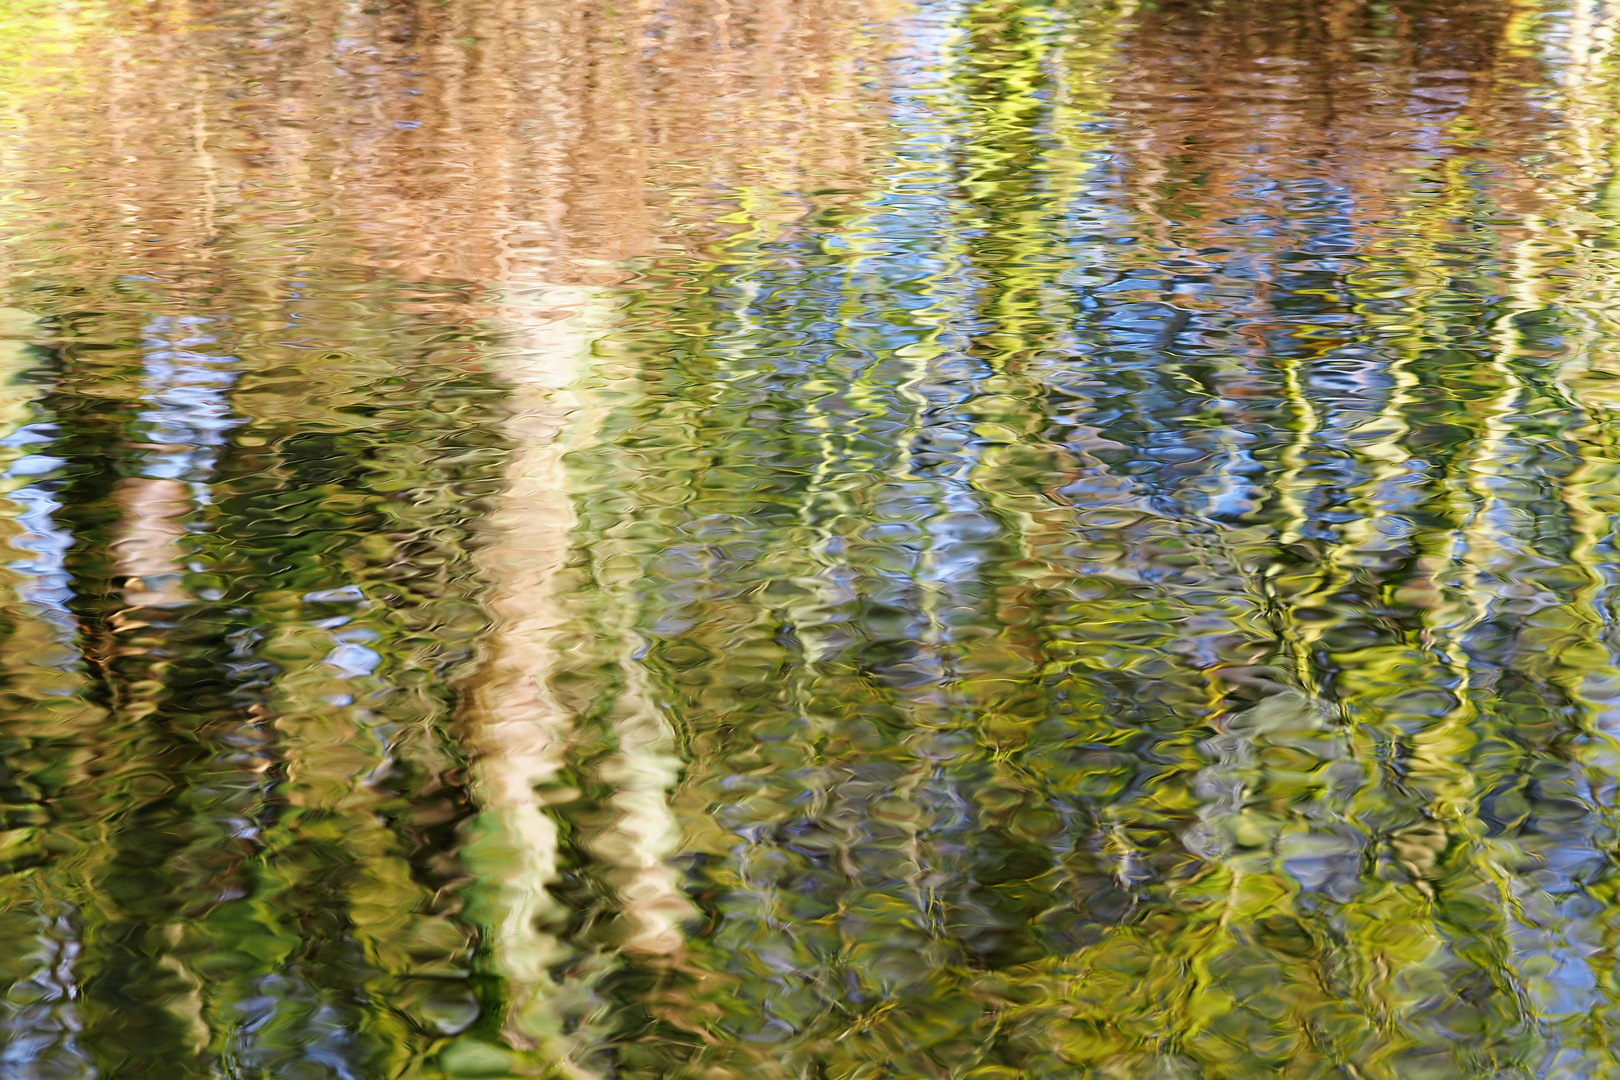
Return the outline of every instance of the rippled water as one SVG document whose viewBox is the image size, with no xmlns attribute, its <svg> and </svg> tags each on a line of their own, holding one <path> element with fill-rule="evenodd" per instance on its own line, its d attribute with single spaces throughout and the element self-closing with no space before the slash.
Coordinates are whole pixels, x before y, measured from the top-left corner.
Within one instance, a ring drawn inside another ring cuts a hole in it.
<svg viewBox="0 0 1620 1080">
<path fill-rule="evenodd" d="M 1620 1075 L 1620 3 L 1585 0 L 0 0 L 0 831 L 0 1080 L 586 1078 L 1594 1078 Z"/>
</svg>

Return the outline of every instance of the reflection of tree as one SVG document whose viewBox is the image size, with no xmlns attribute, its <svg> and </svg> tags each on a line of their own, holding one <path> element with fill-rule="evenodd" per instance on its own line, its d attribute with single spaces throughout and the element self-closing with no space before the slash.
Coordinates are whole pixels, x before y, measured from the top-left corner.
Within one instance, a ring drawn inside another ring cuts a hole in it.
<svg viewBox="0 0 1620 1080">
<path fill-rule="evenodd" d="M 564 914 L 547 891 L 558 880 L 558 828 L 544 808 L 549 794 L 559 791 L 572 734 L 572 720 L 547 683 L 558 665 L 563 639 L 559 600 L 574 521 L 562 457 L 590 417 L 570 417 L 580 403 L 570 395 L 590 352 L 589 293 L 548 297 L 547 312 L 529 311 L 529 322 L 551 327 L 530 329 L 511 342 L 503 373 L 514 389 L 507 431 L 514 445 L 500 505 L 489 523 L 491 541 L 480 556 L 491 585 L 485 603 L 494 624 L 484 642 L 485 658 L 470 690 L 469 735 L 478 775 L 475 788 L 482 809 L 463 857 L 477 877 L 468 890 L 474 918 L 484 929 L 491 964 L 503 980 L 506 1000 L 501 1034 L 515 1048 L 539 1047 L 549 1059 L 568 1061 L 569 1049 L 562 1035 L 563 1009 L 549 969 L 566 956 L 555 931 Z"/>
<path fill-rule="evenodd" d="M 48 868 L 27 880 L 21 872 L 47 862 L 50 852 L 72 844 L 60 822 L 65 806 L 49 802 L 80 786 L 85 779 L 82 734 L 99 720 L 98 711 L 71 695 L 82 685 L 83 665 L 55 597 L 55 544 L 41 544 L 49 535 L 48 499 L 29 470 L 17 468 L 33 447 L 16 439 L 44 419 L 35 403 L 45 389 L 38 381 L 40 362 L 25 342 L 43 335 L 44 328 L 26 312 L 9 309 L 3 313 L 4 436 L 13 444 L 7 456 L 6 494 L 18 512 L 6 517 L 6 540 L 19 558 L 8 564 L 4 657 L 6 694 L 4 814 L 5 887 L 0 892 L 0 914 L 9 948 L 0 978 L 8 989 L 0 1063 L 18 1075 L 88 1076 L 92 1069 L 78 1035 L 82 1021 L 77 1006 L 82 929 L 74 903 L 85 899 L 76 867 Z"/>
<path fill-rule="evenodd" d="M 54 473 L 13 476 L 13 531 L 66 550 L 61 568 L 8 570 L 4 810 L 5 932 L 43 942 L 4 976 L 42 996 L 4 1021 L 62 1062 L 93 1058 L 108 1072 L 809 1074 L 1509 1074 L 1558 1053 L 1605 1062 L 1612 1000 L 1611 533 L 1613 22 L 1582 0 L 1554 19 L 1513 3 L 967 4 L 896 13 L 841 3 L 597 6 L 450 4 L 86 7 L 83 20 L 17 8 L 58 63 L 4 76 L 7 168 L 56 202 L 6 201 L 10 288 L 51 318 L 51 379 L 19 384 L 6 424 L 49 420 Z M 218 343 L 178 348 L 229 360 L 231 430 L 206 471 L 180 475 L 151 466 L 197 436 L 154 435 L 153 316 L 212 319 Z"/>
<path fill-rule="evenodd" d="M 710 761 L 727 786 L 711 789 L 737 840 L 707 835 L 699 878 L 715 891 L 721 927 L 700 956 L 739 981 L 713 991 L 712 1032 L 751 1031 L 762 1017 L 807 1060 L 912 1062 L 926 1041 L 906 1021 L 952 997 L 951 983 L 892 966 L 882 942 L 925 956 L 930 974 L 970 961 L 1003 970 L 977 985 L 1005 1001 L 1002 1053 L 1128 1073 L 1157 1061 L 1224 1075 L 1349 1061 L 1382 1076 L 1451 1050 L 1446 1025 L 1476 1024 L 1465 1070 L 1529 1061 L 1527 984 L 1507 970 L 1519 924 L 1511 865 L 1484 819 L 1504 713 L 1479 641 L 1499 632 L 1497 583 L 1534 577 L 1539 545 L 1504 532 L 1500 457 L 1521 451 L 1534 382 L 1523 366 L 1544 347 L 1517 329 L 1538 305 L 1518 270 L 1482 334 L 1460 323 L 1486 286 L 1443 272 L 1462 221 L 1490 215 L 1460 157 L 1436 171 L 1438 197 L 1408 214 L 1402 178 L 1334 153 L 1313 100 L 1268 99 L 1284 137 L 1313 137 L 1332 167 L 1292 176 L 1299 159 L 1256 152 L 1247 165 L 1191 150 L 1136 173 L 1185 184 L 1166 193 L 1109 190 L 1106 167 L 1080 176 L 1064 212 L 1167 245 L 1140 256 L 1095 250 L 1092 305 L 1073 314 L 1053 280 L 1075 255 L 1050 248 L 1041 101 L 1018 86 L 1043 84 L 1008 14 L 975 8 L 960 71 L 982 57 L 991 77 L 962 85 L 995 108 L 971 138 L 957 236 L 979 230 L 986 242 L 915 253 L 898 296 L 974 295 L 951 310 L 982 364 L 906 339 L 908 314 L 874 306 L 858 274 L 886 264 L 862 237 L 894 238 L 923 218 L 839 218 L 846 281 L 783 239 L 738 244 L 704 347 L 692 346 L 625 432 L 626 445 L 703 447 L 657 486 L 695 492 L 659 546 L 654 579 L 674 599 L 649 605 L 653 657 L 694 734 L 693 806 Z M 1390 42 L 1382 97 L 1412 96 L 1421 127 L 1465 116 L 1507 140 L 1527 117 L 1511 86 L 1527 76 L 1526 25 L 1505 9 L 1456 7 L 1451 60 L 1490 67 L 1478 95 L 1431 110 L 1424 82 L 1447 79 L 1426 30 Z M 944 603 L 904 590 L 925 574 L 891 544 L 865 563 L 866 533 L 904 532 L 860 477 L 912 478 L 922 460 L 962 469 L 916 502 L 937 530 L 978 528 L 973 544 L 929 554 L 957 577 L 934 585 Z M 1289 13 L 1233 5 L 1239 29 L 1172 9 L 1223 42 L 1262 26 L 1286 55 L 1334 46 L 1371 15 L 1347 5 L 1301 38 Z M 790 291 L 823 301 L 850 330 L 803 378 L 767 342 L 817 320 L 771 273 L 791 255 L 814 270 Z M 915 409 L 936 387 L 883 363 L 918 355 L 976 373 L 971 437 Z M 894 734 L 899 715 L 945 716 L 955 704 L 963 740 L 932 775 L 906 753 L 949 737 Z M 1462 355 L 1483 384 L 1438 406 L 1462 430 L 1437 446 L 1428 415 Z M 1222 261 L 1199 250 L 1240 236 L 1261 212 L 1279 227 Z M 1140 154 L 1184 127 L 1143 111 Z M 867 432 L 891 427 L 917 456 L 896 464 Z M 1249 105 L 1219 133 L 1236 141 L 1271 120 Z M 725 479 L 747 461 L 769 463 L 748 499 Z M 1351 83 L 1332 117 L 1361 124 Z M 738 705 L 743 670 L 772 689 Z M 944 609 L 950 621 L 904 624 L 901 613 Z M 1020 950 L 1058 949 L 1063 959 L 1016 964 Z M 1026 483 L 1046 475 L 1074 510 Z M 1152 17 L 1142 15 L 1129 42 L 1152 43 Z M 746 428 L 746 409 L 774 417 L 769 430 Z M 800 798 L 803 814 L 751 816 Z M 906 793 L 876 813 L 877 790 Z M 943 636 L 937 661 L 916 644 Z"/>
<path fill-rule="evenodd" d="M 730 161 L 712 152 L 717 101 L 741 91 L 761 104 L 742 124 L 744 141 L 800 146 L 770 167 L 833 176 L 850 126 L 854 57 L 832 55 L 807 78 L 795 50 L 863 29 L 855 9 L 763 10 L 765 34 L 738 25 L 728 46 L 749 58 L 714 69 L 707 20 L 680 9 L 656 70 L 694 75 L 651 90 L 652 114 L 612 91 L 637 78 L 644 13 L 604 19 L 588 6 L 554 5 L 541 12 L 473 2 L 344 14 L 326 4 L 201 10 L 184 3 L 102 10 L 43 36 L 62 61 L 39 81 L 56 96 L 19 89 L 7 100 L 18 174 L 46 187 L 67 167 L 108 196 L 11 216 L 5 226 L 20 242 L 17 275 L 41 283 L 53 316 L 69 309 L 68 386 L 59 392 L 75 535 L 73 612 L 91 648 L 96 689 L 113 714 L 84 738 L 95 781 L 82 790 L 87 828 L 117 810 L 132 825 L 82 837 L 87 866 L 69 894 L 96 931 L 82 962 L 96 988 L 83 1001 L 90 1056 L 117 1068 L 357 1075 L 477 1061 L 442 1041 L 479 1023 L 468 991 L 467 920 L 486 931 L 487 962 L 473 981 L 490 1003 L 518 997 L 509 1022 L 546 1027 L 553 1000 L 521 1001 L 550 976 L 517 946 L 531 936 L 522 897 L 491 925 L 481 921 L 506 889 L 543 898 L 550 847 L 522 755 L 508 755 L 501 669 L 478 676 L 468 728 L 483 826 L 508 811 L 534 825 L 505 856 L 474 843 L 466 855 L 481 880 L 451 889 L 454 866 L 426 864 L 427 834 L 442 849 L 459 815 L 444 688 L 470 640 L 466 519 L 477 514 L 489 442 L 515 441 L 509 478 L 550 461 L 537 486 L 509 491 L 487 546 L 496 657 L 563 603 L 550 579 L 513 573 L 525 543 L 569 553 L 567 485 L 552 432 L 486 420 L 477 317 L 505 344 L 523 307 L 470 306 L 454 286 L 401 280 L 449 275 L 498 285 L 583 277 L 570 258 L 638 255 L 650 245 L 644 193 L 620 152 L 657 126 L 667 141 L 647 171 L 701 164 L 722 192 Z M 613 605 L 602 646 L 621 675 L 602 728 L 607 750 L 582 764 L 608 813 L 578 834 L 612 891 L 625 951 L 653 965 L 680 951 L 678 927 L 690 909 L 664 859 L 675 840 L 665 794 L 676 773 L 671 740 L 634 653 L 634 608 Z M 144 430 L 136 312 L 230 319 L 219 348 L 234 355 L 238 375 L 227 395 L 240 423 L 208 476 L 143 475 L 156 441 Z M 500 344 L 488 365 L 513 384 L 518 412 L 570 384 L 501 357 Z M 532 686 L 551 678 L 544 654 L 507 650 L 506 675 Z M 417 118 L 393 128 L 385 94 L 426 87 L 401 105 Z M 713 210 L 700 186 L 687 217 L 705 225 Z M 354 119 L 378 119 L 384 135 L 354 136 Z M 563 216 L 559 179 L 570 176 L 575 207 Z M 81 468 L 101 454 L 117 466 L 93 476 Z M 35 243 L 40 222 L 58 229 L 49 246 Z M 582 34 L 591 64 L 572 60 Z"/>
<path fill-rule="evenodd" d="M 1464 152 L 1443 144 L 1438 196 L 1405 208 L 1401 191 L 1352 186 L 1385 174 L 1347 178 L 1342 237 L 1354 244 L 1358 225 L 1369 230 L 1352 272 L 1311 282 L 1288 264 L 1332 263 L 1332 254 L 1307 255 L 1309 235 L 1264 275 L 1265 313 L 1253 321 L 1255 338 L 1335 325 L 1327 310 L 1289 319 L 1298 295 L 1336 296 L 1356 317 L 1329 348 L 1311 341 L 1277 363 L 1287 421 L 1280 424 L 1282 562 L 1271 571 L 1279 630 L 1303 689 L 1325 700 L 1289 706 L 1287 694 L 1219 720 L 1224 731 L 1206 747 L 1221 757 L 1198 775 L 1202 823 L 1186 837 L 1211 870 L 1147 904 L 1150 911 L 1175 914 L 1164 935 L 1123 928 L 1064 960 L 1030 970 L 1050 982 L 1011 1012 L 1021 1032 L 1073 1062 L 1126 1069 L 1157 1053 L 1208 1075 L 1253 1075 L 1256 1069 L 1349 1060 L 1366 1073 L 1399 1075 L 1427 1058 L 1456 1054 L 1450 1069 L 1517 1068 L 1537 1054 L 1533 1014 L 1547 1003 L 1514 955 L 1526 939 L 1524 850 L 1505 836 L 1490 807 L 1497 791 L 1519 787 L 1527 762 L 1504 749 L 1534 726 L 1502 687 L 1563 703 L 1563 691 L 1538 679 L 1529 655 L 1496 650 L 1514 589 L 1544 577 L 1562 553 L 1516 528 L 1508 505 L 1546 498 L 1508 480 L 1546 429 L 1534 365 L 1549 345 L 1533 318 L 1545 305 L 1527 283 L 1541 278 L 1524 259 L 1535 240 L 1497 244 L 1489 218 L 1504 211 L 1478 200 Z M 1186 153 L 1177 170 L 1211 169 L 1202 183 L 1150 208 L 1183 232 L 1166 232 L 1190 259 L 1228 223 L 1272 210 L 1262 191 L 1287 192 L 1294 162 L 1257 156 L 1248 168 Z M 1461 244 L 1502 253 L 1484 266 L 1507 266 L 1505 288 L 1445 269 Z M 1462 108 L 1493 126 L 1514 115 L 1506 80 Z M 1586 1045 L 1585 1032 L 1542 1016 L 1540 1032 L 1565 1048 Z M 1352 397 L 1331 392 L 1333 371 L 1352 370 L 1365 390 Z M 1380 870 L 1358 883 L 1343 874 L 1375 851 Z M 1466 324 L 1459 317 L 1504 292 L 1492 317 Z M 1338 746 L 1308 732 L 1348 720 Z M 1468 383 L 1445 385 L 1458 357 L 1469 357 Z M 1435 412 L 1462 430 L 1435 445 Z M 1323 785 L 1318 812 L 1294 784 Z M 1331 189 L 1311 188 L 1323 227 Z M 1503 67 L 1522 61 L 1522 49 L 1503 48 Z M 1450 1033 L 1466 1022 L 1471 1036 L 1459 1049 Z M 1313 565 L 1289 565 L 1314 548 Z M 1297 1033 L 1267 1043 L 1259 1033 Z"/>
</svg>

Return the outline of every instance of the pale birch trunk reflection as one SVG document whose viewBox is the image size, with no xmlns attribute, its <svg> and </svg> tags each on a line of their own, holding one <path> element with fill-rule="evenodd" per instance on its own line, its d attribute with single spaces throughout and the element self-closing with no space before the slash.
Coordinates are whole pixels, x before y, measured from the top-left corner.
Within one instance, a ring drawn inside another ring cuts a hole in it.
<svg viewBox="0 0 1620 1080">
<path fill-rule="evenodd" d="M 491 620 L 482 667 L 468 695 L 469 746 L 476 763 L 474 789 L 482 807 L 463 857 L 475 876 L 470 906 L 484 933 L 492 965 L 509 986 L 503 1037 L 516 1049 L 537 1049 L 569 1071 L 584 1072 L 569 1060 L 574 1047 L 562 1034 L 563 992 L 547 970 L 566 954 L 556 934 L 565 912 L 546 890 L 558 878 L 558 828 L 546 806 L 578 794 L 559 784 L 573 728 L 570 711 L 547 687 L 566 651 L 570 555 L 576 519 L 564 460 L 569 451 L 593 442 L 604 413 L 577 386 L 590 367 L 591 344 L 606 324 L 604 297 L 586 288 L 553 287 L 506 307 L 502 314 L 522 327 L 512 348 L 494 360 L 512 391 L 506 433 L 514 443 L 505 492 L 490 520 L 491 539 L 479 557 L 490 585 L 485 603 Z M 610 595 L 619 618 L 594 628 L 609 637 L 624 677 L 615 704 L 616 751 L 600 769 L 600 778 L 615 789 L 609 800 L 614 815 L 584 841 L 610 868 L 605 876 L 616 891 L 627 930 L 621 947 L 640 955 L 673 955 L 681 946 L 680 922 L 691 909 L 664 858 L 674 850 L 676 830 L 667 796 L 677 770 L 667 726 L 652 707 L 639 664 L 631 655 L 633 607 Z M 612 594 L 629 584 L 607 585 Z"/>
<path fill-rule="evenodd" d="M 554 990 L 548 969 L 561 955 L 554 928 L 564 914 L 546 890 L 557 877 L 558 831 L 539 789 L 553 784 L 562 766 L 569 724 L 567 713 L 546 687 L 546 676 L 556 665 L 563 618 L 557 599 L 575 517 L 563 481 L 563 452 L 571 437 L 568 395 L 590 342 L 585 323 L 588 293 L 557 294 L 552 323 L 535 325 L 522 347 L 504 359 L 503 372 L 512 387 L 511 416 L 505 431 L 517 446 L 507 469 L 507 490 L 489 525 L 494 538 L 480 557 L 492 584 L 485 602 L 494 626 L 486 639 L 482 669 L 469 693 L 469 739 L 476 762 L 474 789 L 483 807 L 462 857 L 477 878 L 469 899 L 496 971 L 509 985 L 503 1036 L 516 1048 L 542 1047 L 560 1060 L 568 1055 L 550 1005 Z"/>
<path fill-rule="evenodd" d="M 618 536 L 593 533 L 581 540 L 590 546 L 594 605 L 589 610 L 589 626 L 605 637 L 603 652 L 610 657 L 618 683 L 610 717 L 615 749 L 597 769 L 597 778 L 611 789 L 605 826 L 592 831 L 586 840 L 618 902 L 621 925 L 618 946 L 644 963 L 669 963 L 682 955 L 685 943 L 682 925 L 697 913 L 681 886 L 680 875 L 667 861 L 680 847 L 681 832 L 669 798 L 683 769 L 671 725 L 659 707 L 641 653 L 646 643 L 639 629 L 644 609 L 637 595 L 646 560 Z M 620 374 L 600 369 L 591 372 L 604 402 L 613 399 L 619 409 L 636 395 L 636 367 Z M 615 453 L 614 484 L 624 491 L 640 491 L 648 479 L 634 454 Z M 594 431 L 607 416 L 607 405 L 586 404 L 582 414 Z"/>
<path fill-rule="evenodd" d="M 684 950 L 682 924 L 695 914 L 694 906 L 681 889 L 678 872 L 666 861 L 679 848 L 680 832 L 668 798 L 678 779 L 681 767 L 670 727 L 651 699 L 646 672 L 634 655 L 635 634 L 631 626 L 623 626 L 616 644 L 622 683 L 614 726 L 618 749 L 601 768 L 599 776 L 616 790 L 609 800 L 613 817 L 589 841 L 592 851 L 610 867 L 606 876 L 615 889 L 625 930 L 620 947 L 645 961 L 674 959 Z M 623 609 L 634 614 L 635 606 Z"/>
<path fill-rule="evenodd" d="M 124 581 L 124 601 L 131 607 L 166 606 L 184 602 L 186 596 L 180 585 L 179 543 L 186 533 L 185 518 L 192 505 L 185 485 L 173 479 L 140 476 L 123 478 L 116 496 L 122 519 L 117 537 L 112 543 L 115 577 Z"/>
</svg>

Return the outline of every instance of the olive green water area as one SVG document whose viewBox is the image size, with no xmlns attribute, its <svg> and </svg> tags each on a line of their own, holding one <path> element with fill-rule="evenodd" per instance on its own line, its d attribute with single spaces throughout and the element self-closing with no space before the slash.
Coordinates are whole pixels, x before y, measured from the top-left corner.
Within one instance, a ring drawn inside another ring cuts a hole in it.
<svg viewBox="0 0 1620 1080">
<path fill-rule="evenodd" d="M 0 1080 L 742 1079 L 1620 1078 L 1620 3 L 1583 0 L 0 0 Z"/>
</svg>

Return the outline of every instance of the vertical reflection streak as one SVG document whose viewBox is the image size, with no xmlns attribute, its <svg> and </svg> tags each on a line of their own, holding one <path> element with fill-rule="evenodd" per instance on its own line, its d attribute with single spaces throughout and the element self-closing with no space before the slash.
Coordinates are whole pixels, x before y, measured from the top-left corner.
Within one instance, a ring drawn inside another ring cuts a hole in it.
<svg viewBox="0 0 1620 1080">
<path fill-rule="evenodd" d="M 492 537 L 478 558 L 492 585 L 485 602 L 493 624 L 484 642 L 481 668 L 469 691 L 468 723 L 480 811 L 462 857 L 479 878 L 472 895 L 473 915 L 487 936 L 487 955 L 509 988 L 503 1034 L 514 1048 L 538 1048 L 570 1075 L 590 1076 L 570 1058 L 571 1042 L 562 1034 L 549 967 L 564 955 L 554 930 L 563 913 L 546 890 L 558 878 L 558 828 L 544 808 L 563 767 L 573 722 L 547 684 L 558 665 L 566 617 L 558 602 L 575 520 L 563 457 L 592 438 L 594 416 L 582 409 L 573 387 L 585 371 L 592 340 L 601 332 L 597 301 L 588 290 L 552 288 L 510 302 L 513 323 L 523 328 L 499 360 L 501 373 L 514 390 L 507 431 L 516 448 L 507 469 L 507 487 L 488 523 Z"/>
<path fill-rule="evenodd" d="M 1334 0 L 1320 11 L 1281 0 L 944 4 L 895 14 L 879 3 L 441 4 L 99 7 L 40 15 L 91 43 L 3 81 L 8 123 L 26 126 L 30 273 L 12 289 L 90 324 L 58 433 L 26 422 L 5 439 L 19 558 L 7 622 L 5 758 L 6 933 L 51 939 L 6 976 L 50 1007 L 19 1007 L 18 1057 L 91 1046 L 111 1071 L 296 1076 L 928 1076 L 1593 1075 L 1612 1064 L 1615 745 L 1613 231 L 1613 6 L 1594 0 Z M 195 471 L 168 469 L 201 429 L 157 433 L 169 395 L 202 370 L 253 426 Z M 160 355 L 187 335 L 155 321 L 229 309 L 237 362 Z M 88 626 L 118 711 L 108 724 L 85 698 L 73 617 Z M 449 724 L 453 655 L 485 616 L 482 666 L 465 685 L 464 727 Z M 510 414 L 494 421 L 455 390 L 505 381 Z M 107 494 L 93 470 L 138 472 Z M 270 669 L 250 693 L 232 665 Z M 446 347 L 397 344 L 412 325 Z"/>
<path fill-rule="evenodd" d="M 77 699 L 83 688 L 83 660 L 67 601 L 71 595 L 62 559 L 70 541 L 51 517 L 60 506 L 39 483 L 63 461 L 48 454 L 53 426 L 35 404 L 46 388 L 31 379 L 35 363 L 25 342 L 46 329 L 30 313 L 5 308 L 0 311 L 0 441 L 5 461 L 4 490 L 14 512 L 5 516 L 6 541 L 33 557 L 9 562 L 8 601 L 0 605 L 9 622 L 4 654 L 5 716 L 0 732 L 8 746 L 40 741 L 62 756 L 71 786 L 88 784 L 80 741 L 94 729 L 100 713 Z M 40 810 L 33 827 L 7 828 L 0 850 L 7 871 L 0 883 L 0 931 L 13 948 L 0 962 L 6 992 L 0 1007 L 0 1073 L 26 1080 L 38 1076 L 91 1080 L 98 1072 L 83 1045 L 78 964 L 83 926 L 73 900 L 97 895 L 83 888 L 82 867 L 50 865 L 29 876 L 15 872 L 52 848 L 74 852 L 91 840 L 63 820 L 65 807 L 16 805 L 14 782 L 3 806 L 9 818 Z"/>
<path fill-rule="evenodd" d="M 682 890 L 680 876 L 667 860 L 679 851 L 681 835 L 669 798 L 683 771 L 673 729 L 662 709 L 644 661 L 647 643 L 640 630 L 645 617 L 640 595 L 642 586 L 639 546 L 611 534 L 587 540 L 593 590 L 597 592 L 595 617 L 587 616 L 591 631 L 605 639 L 609 661 L 616 671 L 616 692 L 609 713 L 614 746 L 596 772 L 609 789 L 607 815 L 585 840 L 589 849 L 608 864 L 606 876 L 616 895 L 624 929 L 619 945 L 634 957 L 663 964 L 678 960 L 685 947 L 684 926 L 697 912 Z M 620 375 L 604 366 L 594 374 L 592 397 L 601 402 L 615 401 L 621 409 L 638 398 L 632 367 Z M 636 491 L 644 484 L 644 467 L 630 454 L 615 455 L 618 468 L 611 481 L 622 490 Z"/>
</svg>

